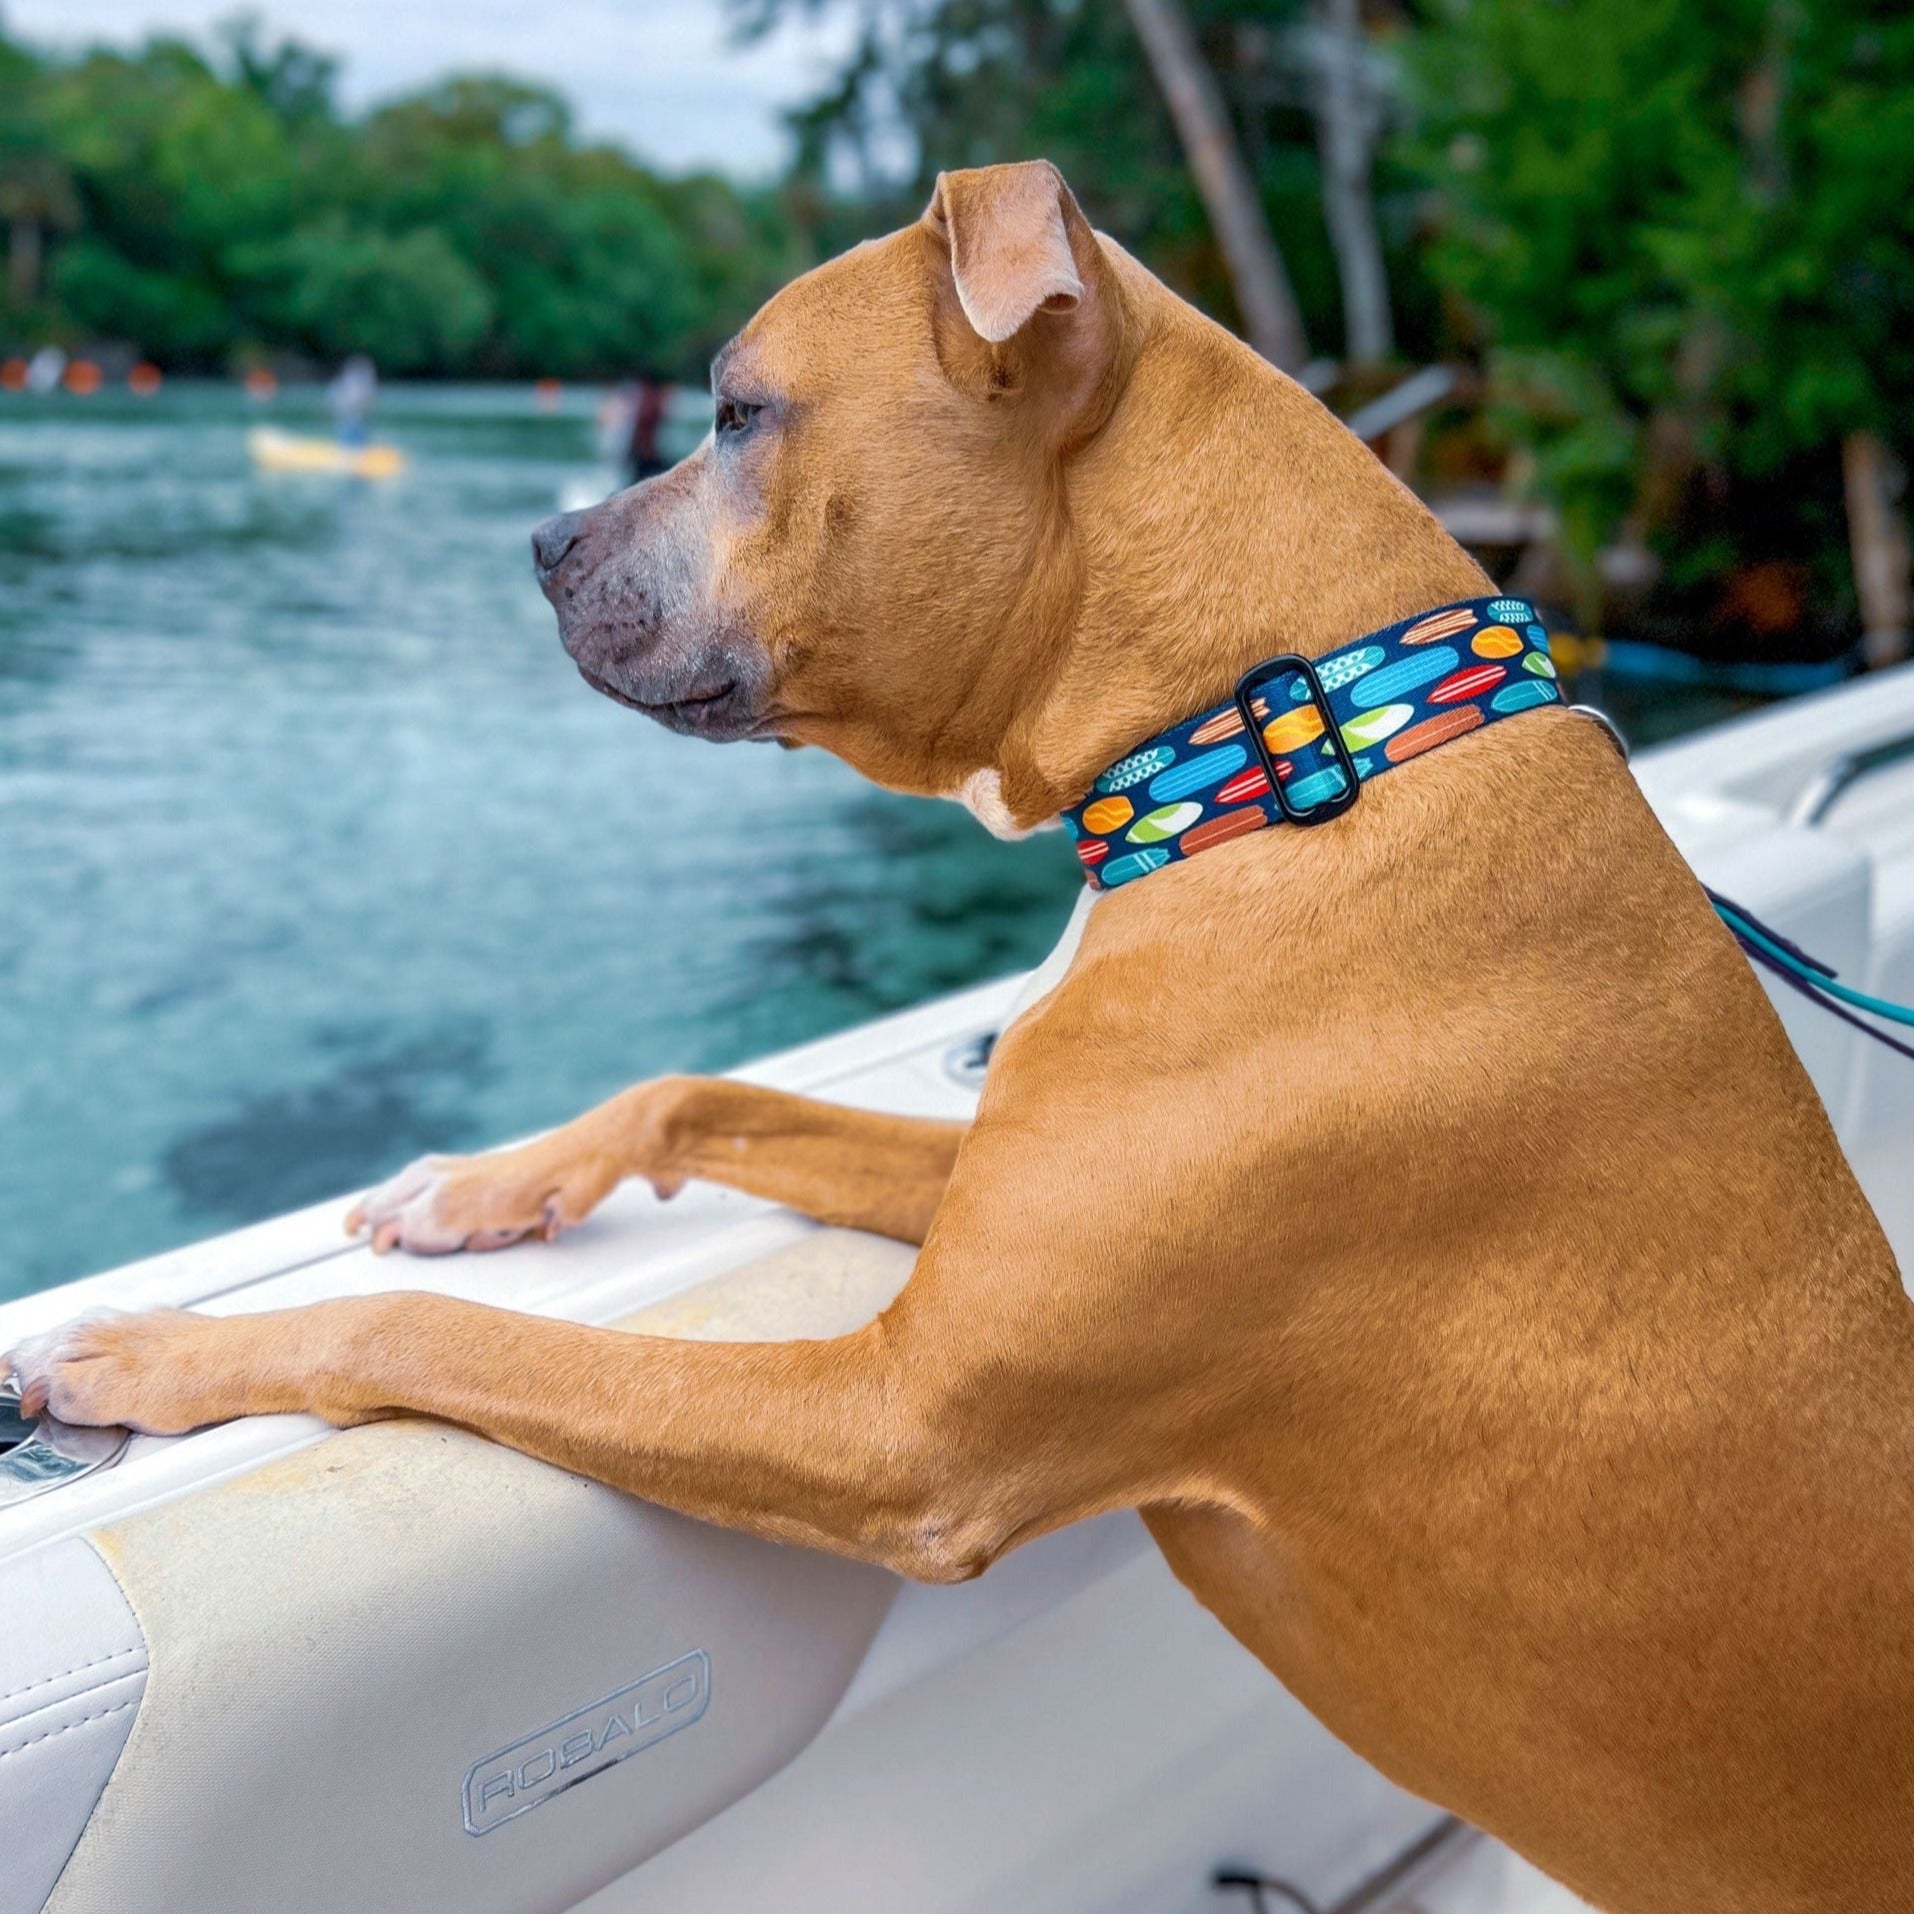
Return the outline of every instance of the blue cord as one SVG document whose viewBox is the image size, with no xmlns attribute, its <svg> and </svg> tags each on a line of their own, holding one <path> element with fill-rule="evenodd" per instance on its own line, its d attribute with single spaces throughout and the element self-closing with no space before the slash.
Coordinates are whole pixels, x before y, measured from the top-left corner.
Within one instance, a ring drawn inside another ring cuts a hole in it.
<svg viewBox="0 0 1914 1914">
<path fill-rule="evenodd" d="M 1834 973 L 1808 959 L 1730 901 L 1710 892 L 1710 899 L 1719 916 L 1738 940 L 1762 953 L 1771 964 L 1797 979 L 1812 991 L 1901 1026 L 1914 1027 L 1914 1010 L 1848 987 L 1834 980 Z"/>
</svg>

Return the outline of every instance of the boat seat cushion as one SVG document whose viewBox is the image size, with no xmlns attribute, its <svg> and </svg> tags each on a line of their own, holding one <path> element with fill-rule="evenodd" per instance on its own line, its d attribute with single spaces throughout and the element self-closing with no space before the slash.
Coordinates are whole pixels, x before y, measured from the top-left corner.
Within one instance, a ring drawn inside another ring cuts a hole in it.
<svg viewBox="0 0 1914 1914">
<path fill-rule="evenodd" d="M 705 1526 L 441 1424 L 395 1419 L 343 1432 L 259 1469 L 131 1514 L 95 1532 L 151 1642 L 152 1675 L 138 1730 L 50 1901 L 51 1914 L 220 1914 L 446 1907 L 468 1914 L 553 1914 L 615 1878 L 753 1789 L 806 1745 L 835 1710 L 894 1596 L 895 1578 L 866 1565 Z M 629 1318 L 621 1328 L 713 1340 L 837 1335 L 868 1321 L 899 1291 L 913 1261 L 907 1247 L 839 1231 L 818 1231 Z M 694 1667 L 682 1729 L 628 1742 L 631 1759 L 600 1763 L 621 1696 L 658 1726 Z M 559 1777 L 575 1740 L 604 1736 L 576 1786 Z"/>
<path fill-rule="evenodd" d="M 40 1914 L 108 1782 L 130 1733 L 147 1679 L 147 1647 L 136 1619 L 112 1574 L 88 1542 L 74 1537 L 0 1566 L 0 1914 Z"/>
</svg>

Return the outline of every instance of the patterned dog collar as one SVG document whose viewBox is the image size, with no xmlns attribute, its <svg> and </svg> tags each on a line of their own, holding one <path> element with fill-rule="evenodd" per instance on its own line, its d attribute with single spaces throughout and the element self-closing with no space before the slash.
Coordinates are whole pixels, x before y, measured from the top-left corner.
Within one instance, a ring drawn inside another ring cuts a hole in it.
<svg viewBox="0 0 1914 1914">
<path fill-rule="evenodd" d="M 1312 661 L 1290 653 L 1259 663 L 1239 681 L 1233 699 L 1157 735 L 1108 768 L 1063 820 L 1092 889 L 1110 889 L 1275 822 L 1317 825 L 1351 808 L 1368 778 L 1501 718 L 1561 699 L 1544 629 L 1525 600 L 1499 596 L 1450 605 L 1391 626 Z"/>
</svg>

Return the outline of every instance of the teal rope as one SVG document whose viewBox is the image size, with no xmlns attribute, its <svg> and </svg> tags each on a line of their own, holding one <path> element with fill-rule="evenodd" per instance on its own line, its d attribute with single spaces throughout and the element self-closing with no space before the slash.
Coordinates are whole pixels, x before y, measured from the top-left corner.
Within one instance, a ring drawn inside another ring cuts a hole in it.
<svg viewBox="0 0 1914 1914">
<path fill-rule="evenodd" d="M 1831 974 L 1805 963 L 1797 954 L 1779 944 L 1745 916 L 1721 900 L 1713 898 L 1714 908 L 1728 928 L 1740 939 L 1762 951 L 1777 966 L 1797 978 L 1814 991 L 1904 1027 L 1914 1027 L 1914 1010 L 1837 983 Z"/>
</svg>

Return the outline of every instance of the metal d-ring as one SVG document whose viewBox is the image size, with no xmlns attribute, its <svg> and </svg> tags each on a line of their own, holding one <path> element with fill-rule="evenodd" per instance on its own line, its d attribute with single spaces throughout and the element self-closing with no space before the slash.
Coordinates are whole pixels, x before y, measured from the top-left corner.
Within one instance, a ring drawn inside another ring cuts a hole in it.
<svg viewBox="0 0 1914 1914">
<path fill-rule="evenodd" d="M 1592 720 L 1603 730 L 1625 763 L 1629 761 L 1631 753 L 1627 739 L 1613 719 L 1605 712 L 1596 706 L 1577 703 L 1566 707 L 1569 711 Z"/>
</svg>

